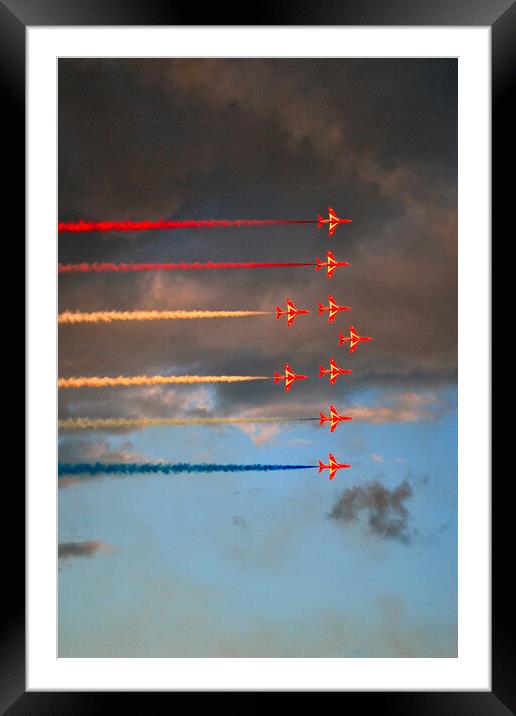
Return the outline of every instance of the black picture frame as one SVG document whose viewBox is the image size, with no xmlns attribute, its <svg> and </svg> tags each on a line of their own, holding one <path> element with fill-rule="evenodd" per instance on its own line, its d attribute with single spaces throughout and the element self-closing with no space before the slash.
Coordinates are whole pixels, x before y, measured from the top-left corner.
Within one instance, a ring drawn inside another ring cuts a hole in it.
<svg viewBox="0 0 516 716">
<path fill-rule="evenodd" d="M 502 180 L 503 168 L 510 163 L 508 151 L 514 115 L 509 112 L 510 82 L 515 67 L 516 43 L 513 30 L 516 26 L 516 5 L 510 0 L 368 0 L 351 2 L 346 0 L 292 3 L 279 0 L 269 6 L 264 3 L 246 7 L 246 17 L 231 15 L 240 22 L 220 23 L 221 15 L 227 17 L 218 3 L 203 11 L 203 25 L 327 25 L 490 26 L 492 33 L 492 113 L 493 221 L 493 233 L 514 205 L 514 183 Z M 4 138 L 14 150 L 3 171 L 8 178 L 4 218 L 4 235 L 21 246 L 21 217 L 25 216 L 25 35 L 27 26 L 111 25 L 196 25 L 190 21 L 199 17 L 199 8 L 178 2 L 168 3 L 164 0 L 0 0 L 0 56 Z M 511 618 L 514 608 L 507 582 L 512 570 L 506 566 L 506 546 L 511 544 L 512 524 L 508 511 L 512 509 L 508 495 L 510 478 L 493 484 L 492 551 L 492 691 L 446 692 L 345 692 L 345 707 L 359 696 L 361 709 L 366 704 L 396 715 L 464 714 L 484 716 L 513 714 L 516 706 L 514 683 L 514 644 Z M 12 477 L 4 483 L 4 514 L 13 518 L 10 523 L 3 519 L 4 563 L 3 597 L 6 601 L 1 620 L 0 653 L 0 713 L 19 714 L 90 714 L 108 711 L 123 694 L 107 692 L 25 692 L 25 489 L 22 475 L 12 470 Z M 140 693 L 130 693 L 132 706 L 138 708 Z M 152 707 L 147 700 L 141 707 L 146 712 Z"/>
</svg>

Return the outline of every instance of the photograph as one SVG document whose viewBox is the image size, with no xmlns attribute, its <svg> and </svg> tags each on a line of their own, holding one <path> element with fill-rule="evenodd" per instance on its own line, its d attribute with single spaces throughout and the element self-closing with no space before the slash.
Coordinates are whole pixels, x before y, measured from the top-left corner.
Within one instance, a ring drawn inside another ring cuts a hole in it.
<svg viewBox="0 0 516 716">
<path fill-rule="evenodd" d="M 57 658 L 219 658 L 458 659 L 458 57 L 60 57 L 57 61 L 57 367 Z"/>
</svg>

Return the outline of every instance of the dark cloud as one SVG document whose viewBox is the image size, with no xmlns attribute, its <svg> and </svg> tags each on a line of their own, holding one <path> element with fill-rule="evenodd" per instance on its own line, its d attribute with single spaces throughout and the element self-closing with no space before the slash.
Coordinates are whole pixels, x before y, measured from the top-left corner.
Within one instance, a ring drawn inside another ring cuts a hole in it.
<svg viewBox="0 0 516 716">
<path fill-rule="evenodd" d="M 99 552 L 108 552 L 113 550 L 112 546 L 100 541 L 84 541 L 80 542 L 74 542 L 60 543 L 58 546 L 58 555 L 59 559 L 65 559 L 73 557 L 90 557 Z"/>
<path fill-rule="evenodd" d="M 121 445 L 119 449 L 112 449 L 107 441 L 103 440 L 92 441 L 80 438 L 67 438 L 60 439 L 58 449 L 59 461 L 67 463 L 79 460 L 93 462 L 107 462 L 126 463 L 135 462 L 141 459 L 142 455 L 132 450 L 133 446 L 131 442 L 127 441 Z"/>
<path fill-rule="evenodd" d="M 270 374 L 288 359 L 298 371 L 316 375 L 319 362 L 333 354 L 356 370 L 346 383 L 347 391 L 365 387 L 394 388 L 402 393 L 445 386 L 456 381 L 457 347 L 456 123 L 457 63 L 450 60 L 69 60 L 59 62 L 59 219 L 85 219 L 313 217 L 330 204 L 355 222 L 339 229 L 332 240 L 313 226 L 156 232 L 127 236 L 115 235 L 60 236 L 59 261 L 81 261 L 312 260 L 331 246 L 337 256 L 352 263 L 330 282 L 312 269 L 209 272 L 209 276 L 176 274 L 60 276 L 59 310 L 204 308 L 269 310 L 290 295 L 301 306 L 313 309 L 331 291 L 338 300 L 354 307 L 338 328 L 351 321 L 377 341 L 371 346 L 363 346 L 351 358 L 337 346 L 337 329 L 313 314 L 299 319 L 291 331 L 273 317 L 153 324 L 61 326 L 59 333 L 59 375 L 106 375 L 173 372 Z M 180 387 L 153 393 L 129 389 L 113 390 L 60 391 L 60 416 L 164 414 L 188 412 L 192 388 Z M 273 383 L 215 387 L 211 393 L 212 409 L 225 413 L 280 401 Z M 314 378 L 289 396 L 289 403 L 320 403 L 322 383 Z"/>
<path fill-rule="evenodd" d="M 374 481 L 362 486 L 355 486 L 344 491 L 335 503 L 328 517 L 344 525 L 357 523 L 363 515 L 369 532 L 383 538 L 397 540 L 408 545 L 410 541 L 409 520 L 410 514 L 404 502 L 414 494 L 409 481 L 405 480 L 392 490 L 387 488 L 377 481 Z"/>
</svg>

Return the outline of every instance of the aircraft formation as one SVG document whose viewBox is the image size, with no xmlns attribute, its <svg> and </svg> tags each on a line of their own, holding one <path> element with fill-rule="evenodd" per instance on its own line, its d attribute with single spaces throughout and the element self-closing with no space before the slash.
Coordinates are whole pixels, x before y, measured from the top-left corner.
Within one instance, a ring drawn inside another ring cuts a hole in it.
<svg viewBox="0 0 516 716">
<path fill-rule="evenodd" d="M 352 219 L 339 217 L 330 206 L 327 219 L 319 213 L 316 220 L 244 220 L 208 220 L 141 222 L 94 222 L 58 223 L 58 232 L 111 231 L 127 231 L 157 229 L 204 228 L 219 226 L 254 226 L 272 224 L 300 224 L 317 223 L 318 229 L 328 226 L 328 236 L 332 237 L 339 225 L 351 223 Z M 317 271 L 325 270 L 328 279 L 332 278 L 337 267 L 348 267 L 350 262 L 337 260 L 331 250 L 327 250 L 325 262 L 318 257 L 315 263 L 268 263 L 226 264 L 209 262 L 204 264 L 97 264 L 59 265 L 59 273 L 95 271 L 142 271 L 155 270 L 276 267 L 315 266 Z M 59 379 L 57 387 L 97 387 L 103 385 L 142 385 L 172 382 L 194 383 L 203 382 L 237 382 L 243 380 L 265 380 L 267 376 L 140 376 L 120 378 L 79 378 Z M 143 320 L 221 317 L 229 318 L 244 315 L 258 315 L 268 312 L 236 311 L 207 311 L 121 312 L 105 311 L 92 314 L 71 314 L 66 316 L 66 322 L 84 322 L 122 320 Z M 289 363 L 285 363 L 282 371 L 274 371 L 273 380 L 275 384 L 283 383 L 284 391 L 288 394 L 296 382 L 308 380 L 310 376 L 296 373 Z M 339 304 L 333 295 L 328 294 L 328 304 L 318 303 L 318 316 L 327 315 L 329 325 L 333 324 L 339 315 L 351 310 L 351 306 Z M 276 307 L 276 320 L 286 318 L 287 328 L 293 327 L 296 317 L 309 314 L 310 310 L 297 307 L 291 298 L 286 298 L 286 308 Z M 329 386 L 334 386 L 340 376 L 352 374 L 354 370 L 340 367 L 332 355 L 328 367 L 320 364 L 318 378 L 322 379 L 328 376 Z M 339 333 L 339 346 L 349 345 L 349 353 L 354 353 L 361 343 L 374 341 L 373 337 L 360 335 L 354 325 L 349 325 L 349 334 Z M 319 425 L 329 424 L 330 432 L 334 433 L 340 422 L 352 420 L 352 416 L 341 415 L 334 405 L 330 403 L 328 416 L 320 412 Z M 352 467 L 347 463 L 341 463 L 329 452 L 327 465 L 319 459 L 318 471 L 328 470 L 329 480 L 333 480 L 339 470 Z M 94 419 L 85 418 L 84 423 L 96 423 Z M 294 469 L 311 466 L 290 466 Z M 302 418 L 310 421 L 318 418 Z M 243 468 L 247 466 L 233 466 Z"/>
<path fill-rule="evenodd" d="M 339 304 L 331 293 L 328 297 L 328 305 L 318 303 L 318 316 L 328 315 L 328 323 L 332 324 L 340 313 L 350 311 L 352 307 Z M 338 365 L 334 357 L 329 358 L 329 367 L 319 366 L 319 379 L 329 376 L 329 386 L 333 386 L 341 375 L 351 374 L 353 370 L 342 368 Z M 370 342 L 374 338 L 360 335 L 354 325 L 349 325 L 349 335 L 339 332 L 339 345 L 349 344 L 349 352 L 353 353 L 361 342 Z M 296 374 L 289 363 L 284 364 L 284 376 L 275 371 L 274 384 L 284 381 L 285 392 L 289 392 L 296 381 L 301 380 L 307 380 L 309 376 Z M 325 263 L 320 258 L 316 258 L 316 271 L 326 269 L 328 279 L 332 278 L 337 267 L 350 265 L 348 261 L 337 261 L 332 251 L 328 249 Z M 287 306 L 284 311 L 277 305 L 276 310 L 276 319 L 287 316 L 287 326 L 291 328 L 297 316 L 310 313 L 305 309 L 298 309 L 292 299 L 287 298 Z M 340 224 L 351 223 L 351 219 L 343 219 L 338 217 L 333 209 L 329 207 L 327 219 L 318 214 L 318 229 L 328 225 L 328 235 L 332 236 Z M 341 415 L 332 403 L 329 407 L 329 414 L 320 413 L 320 426 L 328 421 L 332 434 L 341 422 L 351 420 L 353 417 Z M 319 459 L 319 473 L 327 469 L 329 480 L 333 480 L 340 469 L 346 469 L 352 466 L 347 463 L 340 463 L 333 454 L 329 452 L 327 465 Z"/>
</svg>

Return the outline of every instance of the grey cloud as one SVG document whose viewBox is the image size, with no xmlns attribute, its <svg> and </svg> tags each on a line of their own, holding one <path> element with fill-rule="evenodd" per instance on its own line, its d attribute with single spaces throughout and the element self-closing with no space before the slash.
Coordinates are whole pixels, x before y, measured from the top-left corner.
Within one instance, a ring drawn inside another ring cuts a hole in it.
<svg viewBox="0 0 516 716">
<path fill-rule="evenodd" d="M 138 461 L 142 457 L 137 453 L 132 450 L 133 446 L 131 442 L 127 441 L 120 448 L 113 450 L 107 441 L 103 440 L 92 441 L 80 438 L 64 438 L 60 440 L 58 451 L 60 462 L 88 461 L 115 462 L 131 462 Z"/>
<path fill-rule="evenodd" d="M 345 525 L 358 523 L 360 516 L 364 516 L 368 531 L 372 534 L 383 538 L 397 540 L 408 545 L 411 539 L 409 528 L 409 521 L 410 515 L 405 503 L 413 494 L 412 486 L 405 480 L 391 490 L 376 480 L 362 486 L 355 486 L 344 491 L 334 504 L 329 517 L 339 523 Z"/>
<path fill-rule="evenodd" d="M 84 541 L 80 542 L 72 542 L 60 543 L 58 546 L 58 555 L 59 559 L 65 559 L 73 557 L 90 557 L 99 552 L 108 552 L 114 549 L 112 546 L 100 541 Z"/>
<path fill-rule="evenodd" d="M 248 522 L 242 517 L 237 515 L 233 515 L 232 518 L 232 524 L 240 529 L 244 530 L 248 529 Z"/>
</svg>

